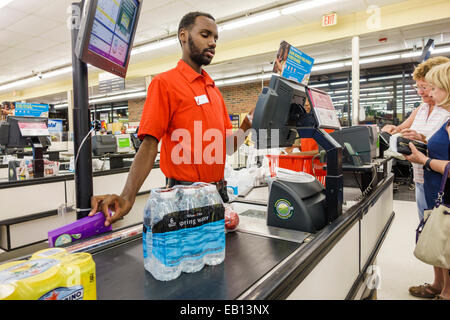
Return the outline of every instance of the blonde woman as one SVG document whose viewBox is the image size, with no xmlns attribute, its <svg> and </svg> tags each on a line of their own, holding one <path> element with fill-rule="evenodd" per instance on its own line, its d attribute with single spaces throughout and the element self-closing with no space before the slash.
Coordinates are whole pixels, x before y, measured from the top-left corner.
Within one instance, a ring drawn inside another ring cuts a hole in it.
<svg viewBox="0 0 450 320">
<path fill-rule="evenodd" d="M 450 62 L 449 58 L 442 56 L 438 56 L 429 59 L 423 62 L 416 67 L 413 74 L 413 78 L 416 82 L 415 86 L 417 93 L 422 98 L 422 104 L 412 112 L 412 114 L 400 126 L 386 125 L 382 130 L 392 134 L 401 132 L 402 136 L 409 139 L 422 141 L 426 143 L 426 139 L 436 131 L 446 122 L 450 115 L 448 111 L 438 106 L 430 95 L 430 87 L 425 79 L 428 72 L 436 66 Z M 415 186 L 415 195 L 418 211 L 419 222 L 423 219 L 424 211 L 427 207 L 425 196 L 424 186 L 423 169 L 421 165 L 413 163 L 412 165 L 413 169 Z"/>
<path fill-rule="evenodd" d="M 438 196 L 440 185 L 445 168 L 450 159 L 450 130 L 449 119 L 428 140 L 428 156 L 421 153 L 410 143 L 412 154 L 405 157 L 410 161 L 424 166 L 424 183 L 425 195 L 428 208 L 432 208 Z M 428 73 L 425 78 L 430 87 L 430 95 L 438 105 L 450 111 L 450 62 L 432 68 Z M 415 296 L 430 298 L 450 300 L 450 278 L 449 269 L 434 267 L 435 279 L 432 285 L 426 284 L 410 288 L 410 293 Z M 443 203 L 450 205 L 450 184 L 448 181 L 445 187 Z"/>
</svg>

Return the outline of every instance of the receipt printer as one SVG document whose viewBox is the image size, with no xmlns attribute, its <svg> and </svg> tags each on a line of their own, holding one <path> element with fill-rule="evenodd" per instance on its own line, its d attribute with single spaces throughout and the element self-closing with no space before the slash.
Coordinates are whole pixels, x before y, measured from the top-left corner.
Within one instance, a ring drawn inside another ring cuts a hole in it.
<svg viewBox="0 0 450 320">
<path fill-rule="evenodd" d="M 270 187 L 267 217 L 267 225 L 277 227 L 297 230 L 310 233 L 315 233 L 327 225 L 326 202 L 325 190 L 321 183 L 311 175 L 301 172 L 304 176 L 300 179 L 280 178 L 280 175 L 270 183 Z"/>
</svg>

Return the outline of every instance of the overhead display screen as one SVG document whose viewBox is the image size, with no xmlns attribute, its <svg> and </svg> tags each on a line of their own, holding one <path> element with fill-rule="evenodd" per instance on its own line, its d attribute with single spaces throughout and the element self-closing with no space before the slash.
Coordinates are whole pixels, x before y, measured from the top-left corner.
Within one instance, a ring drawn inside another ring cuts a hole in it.
<svg viewBox="0 0 450 320">
<path fill-rule="evenodd" d="M 125 78 L 140 11 L 142 4 L 142 0 L 86 0 L 78 34 L 75 52 L 80 60 L 104 70 Z"/>
<path fill-rule="evenodd" d="M 92 32 L 89 44 L 89 50 L 94 52 L 121 66 L 125 65 L 133 28 L 138 7 L 138 2 L 135 0 L 110 1 L 112 0 L 99 0 L 97 6 L 93 23 Z"/>
</svg>

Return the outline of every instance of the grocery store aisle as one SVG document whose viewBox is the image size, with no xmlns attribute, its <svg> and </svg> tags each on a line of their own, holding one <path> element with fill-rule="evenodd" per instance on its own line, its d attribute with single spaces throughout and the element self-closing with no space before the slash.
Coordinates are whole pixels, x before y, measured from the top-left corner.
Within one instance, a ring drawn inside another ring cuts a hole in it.
<svg viewBox="0 0 450 320">
<path fill-rule="evenodd" d="M 412 201 L 408 201 L 394 200 L 394 206 L 395 218 L 386 238 L 378 254 L 377 263 L 380 274 L 380 287 L 377 293 L 378 300 L 408 300 L 419 299 L 409 295 L 408 289 L 410 286 L 422 284 L 425 282 L 429 283 L 433 281 L 433 270 L 431 266 L 423 263 L 414 257 L 413 252 L 415 245 L 415 231 L 419 222 L 418 217 L 416 203 Z"/>
</svg>

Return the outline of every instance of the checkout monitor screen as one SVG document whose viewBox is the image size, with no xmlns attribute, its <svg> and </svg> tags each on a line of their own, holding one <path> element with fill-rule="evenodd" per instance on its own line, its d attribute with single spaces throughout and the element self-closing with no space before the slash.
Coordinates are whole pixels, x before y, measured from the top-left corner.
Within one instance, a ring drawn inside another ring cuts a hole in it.
<svg viewBox="0 0 450 320">
<path fill-rule="evenodd" d="M 255 142 L 255 146 L 260 149 L 269 148 L 289 147 L 293 145 L 297 136 L 297 132 L 298 122 L 302 114 L 308 113 L 304 108 L 307 97 L 306 86 L 275 75 L 273 75 L 270 81 L 269 86 L 264 88 L 257 101 L 252 123 L 252 127 L 256 132 L 256 137 L 252 133 L 252 138 Z M 311 126 L 316 125 L 313 122 Z"/>
<path fill-rule="evenodd" d="M 117 151 L 117 152 L 122 153 L 127 153 L 132 151 L 131 139 L 130 134 L 122 134 L 120 135 L 116 135 Z"/>
<path fill-rule="evenodd" d="M 22 148 L 30 146 L 27 137 L 42 137 L 49 136 L 49 133 L 47 125 L 47 118 L 29 117 L 23 117 L 9 116 L 7 119 L 9 126 L 8 142 L 6 146 L 10 148 Z"/>
<path fill-rule="evenodd" d="M 138 4 L 136 0 L 109 1 L 105 0 L 99 0 L 93 24 L 91 36 L 88 49 L 98 54 L 119 65 L 124 66 L 126 61 L 128 49 L 130 45 L 133 26 L 137 12 Z"/>
<path fill-rule="evenodd" d="M 136 28 L 142 0 L 88 0 L 85 5 L 85 12 L 83 16 L 77 41 L 77 47 L 76 51 L 79 58 L 85 62 L 104 70 L 120 76 L 125 77 Z"/>
<path fill-rule="evenodd" d="M 340 123 L 333 104 L 331 97 L 327 93 L 317 89 L 312 88 L 308 88 L 307 90 L 310 103 L 318 124 L 319 129 L 320 128 L 334 129 L 338 130 L 341 128 Z"/>
</svg>

